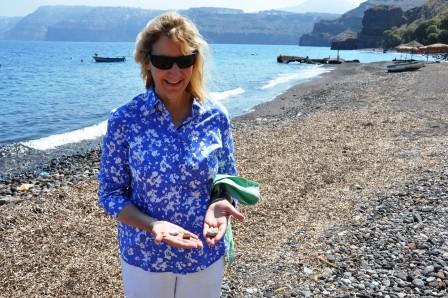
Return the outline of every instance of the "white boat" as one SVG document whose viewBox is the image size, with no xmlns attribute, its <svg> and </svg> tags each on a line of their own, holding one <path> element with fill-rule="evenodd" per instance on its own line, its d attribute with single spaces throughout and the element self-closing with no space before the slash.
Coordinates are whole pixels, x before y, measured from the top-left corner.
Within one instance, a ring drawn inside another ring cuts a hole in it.
<svg viewBox="0 0 448 298">
<path fill-rule="evenodd" d="M 387 71 L 390 72 L 395 72 L 410 71 L 417 70 L 425 66 L 424 62 L 420 61 L 408 61 L 404 62 L 398 62 L 393 64 L 387 65 Z"/>
<path fill-rule="evenodd" d="M 95 61 L 96 62 L 101 62 L 105 63 L 112 62 L 124 62 L 125 60 L 125 56 L 115 57 L 106 57 L 98 56 L 98 55 L 96 52 L 92 57 Z"/>
</svg>

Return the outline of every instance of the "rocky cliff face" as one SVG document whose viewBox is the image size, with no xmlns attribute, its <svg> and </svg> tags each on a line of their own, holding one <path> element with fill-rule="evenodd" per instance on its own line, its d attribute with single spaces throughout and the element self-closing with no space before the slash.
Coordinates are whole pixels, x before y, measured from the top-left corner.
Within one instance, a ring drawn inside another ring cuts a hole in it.
<svg viewBox="0 0 448 298">
<path fill-rule="evenodd" d="M 393 6 L 379 6 L 366 10 L 362 22 L 363 28 L 360 35 L 369 36 L 373 36 L 375 37 L 382 36 L 384 30 L 388 29 L 394 26 L 400 26 L 406 22 L 403 11 L 401 8 Z"/>
<path fill-rule="evenodd" d="M 446 0 L 438 0 L 429 2 L 427 2 L 426 5 L 421 6 L 410 9 L 409 10 L 405 12 L 405 16 L 407 19 L 407 23 L 411 23 L 420 19 L 429 19 L 435 16 L 441 12 L 446 6 L 447 2 Z"/>
<path fill-rule="evenodd" d="M 378 48 L 382 46 L 382 37 L 384 31 L 391 28 L 395 26 L 400 26 L 406 22 L 403 11 L 400 7 L 390 6 L 377 6 L 366 11 L 362 22 L 363 28 L 361 32 L 358 37 L 360 44 L 362 48 Z"/>
<path fill-rule="evenodd" d="M 323 20 L 315 24 L 312 33 L 302 35 L 299 44 L 305 46 L 330 46 L 332 40 L 336 38 L 340 34 L 347 32 L 360 32 L 363 27 L 362 23 L 364 12 L 371 8 L 381 5 L 393 5 L 399 7 L 404 11 L 424 4 L 427 0 L 368 0 L 355 9 L 351 10 L 344 14 L 338 19 L 330 21 Z"/>
<path fill-rule="evenodd" d="M 371 48 L 378 48 L 382 46 L 382 37 L 384 31 L 395 26 L 400 26 L 407 22 L 403 11 L 400 7 L 383 5 L 371 8 L 365 11 L 362 21 L 363 28 L 357 37 L 351 37 L 345 38 L 341 37 L 333 40 L 331 47 L 333 48 L 346 49 Z"/>
<path fill-rule="evenodd" d="M 302 35 L 299 44 L 303 46 L 329 46 L 332 39 L 342 32 L 348 31 L 359 32 L 362 28 L 361 22 L 363 17 L 351 16 L 346 16 L 336 20 L 323 20 L 319 22 L 315 23 L 312 33 Z"/>
</svg>

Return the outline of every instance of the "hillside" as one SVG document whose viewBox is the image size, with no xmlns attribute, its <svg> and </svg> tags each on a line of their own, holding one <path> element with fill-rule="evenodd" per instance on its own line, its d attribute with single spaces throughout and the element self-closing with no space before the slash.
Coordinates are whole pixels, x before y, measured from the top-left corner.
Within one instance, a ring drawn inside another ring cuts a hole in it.
<svg viewBox="0 0 448 298">
<path fill-rule="evenodd" d="M 402 43 L 406 43 L 411 41 L 416 40 L 425 45 L 436 43 L 448 43 L 448 2 L 445 0 L 430 0 L 424 5 L 406 12 L 407 23 L 399 27 L 395 27 L 384 32 L 383 39 L 383 46 L 386 48 L 390 48 Z"/>
<path fill-rule="evenodd" d="M 383 5 L 392 5 L 400 7 L 404 11 L 424 4 L 426 0 L 368 0 L 368 1 L 361 3 L 358 7 L 347 12 L 338 19 L 334 20 L 323 20 L 315 24 L 312 33 L 302 35 L 300 41 L 300 45 L 307 46 L 330 46 L 332 40 L 336 38 L 340 34 L 347 35 L 351 35 L 362 30 L 362 21 L 365 11 L 376 6 Z"/>
<path fill-rule="evenodd" d="M 295 6 L 290 7 L 286 7 L 281 10 L 284 10 L 298 13 L 307 12 L 329 12 L 338 13 L 342 14 L 354 8 L 355 6 L 351 0 L 340 0 L 336 1 L 320 0 L 305 0 L 305 1 Z"/>
<path fill-rule="evenodd" d="M 22 18 L 23 17 L 0 17 L 0 39 L 3 39 L 5 33 L 13 28 Z"/>
<path fill-rule="evenodd" d="M 144 27 L 148 20 L 161 13 L 161 10 L 147 10 L 134 8 L 118 7 L 60 6 L 45 6 L 39 8 L 33 13 L 24 17 L 12 28 L 4 33 L 4 39 L 27 40 L 76 41 L 134 41 L 137 33 Z M 267 44 L 297 44 L 301 35 L 311 31 L 314 23 L 324 18 L 331 18 L 335 15 L 319 13 L 308 13 L 302 14 L 280 11 L 265 11 L 257 13 L 245 13 L 241 10 L 221 8 L 192 8 L 181 12 L 193 20 L 207 40 L 213 43 L 244 43 Z"/>
</svg>

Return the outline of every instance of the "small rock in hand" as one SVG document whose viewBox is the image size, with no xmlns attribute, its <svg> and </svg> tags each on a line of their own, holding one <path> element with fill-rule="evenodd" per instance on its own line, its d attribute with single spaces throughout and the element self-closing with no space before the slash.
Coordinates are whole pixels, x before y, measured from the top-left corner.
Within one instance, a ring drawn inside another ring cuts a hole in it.
<svg viewBox="0 0 448 298">
<path fill-rule="evenodd" d="M 169 232 L 169 235 L 173 236 L 177 236 L 179 233 L 178 231 L 174 230 L 173 230 Z"/>
<path fill-rule="evenodd" d="M 207 236 L 210 237 L 215 237 L 218 233 L 218 228 L 214 227 L 210 228 L 209 228 L 207 232 Z"/>
</svg>

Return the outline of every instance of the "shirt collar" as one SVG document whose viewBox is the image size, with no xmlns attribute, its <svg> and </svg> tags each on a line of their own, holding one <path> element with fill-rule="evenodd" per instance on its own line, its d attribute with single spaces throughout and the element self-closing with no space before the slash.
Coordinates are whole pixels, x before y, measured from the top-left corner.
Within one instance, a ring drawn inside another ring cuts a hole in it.
<svg viewBox="0 0 448 298">
<path fill-rule="evenodd" d="M 147 91 L 146 96 L 147 102 L 147 106 L 149 110 L 151 113 L 157 110 L 161 111 L 162 109 L 163 102 L 158 98 L 156 94 L 153 86 L 151 86 Z M 205 108 L 204 103 L 200 102 L 197 98 L 194 98 L 192 106 L 192 112 L 191 116 L 196 117 L 194 116 L 200 115 L 204 113 L 206 109 Z"/>
<path fill-rule="evenodd" d="M 147 105 L 148 109 L 150 112 L 151 113 L 157 110 L 158 109 L 160 109 L 160 104 L 162 104 L 162 103 L 158 97 L 157 97 L 153 88 L 154 87 L 151 87 L 147 89 L 146 97 L 147 101 Z"/>
<path fill-rule="evenodd" d="M 204 103 L 200 101 L 196 98 L 194 98 L 192 106 L 192 116 L 194 117 L 198 115 L 200 115 L 204 113 L 206 109 L 205 108 Z"/>
</svg>

